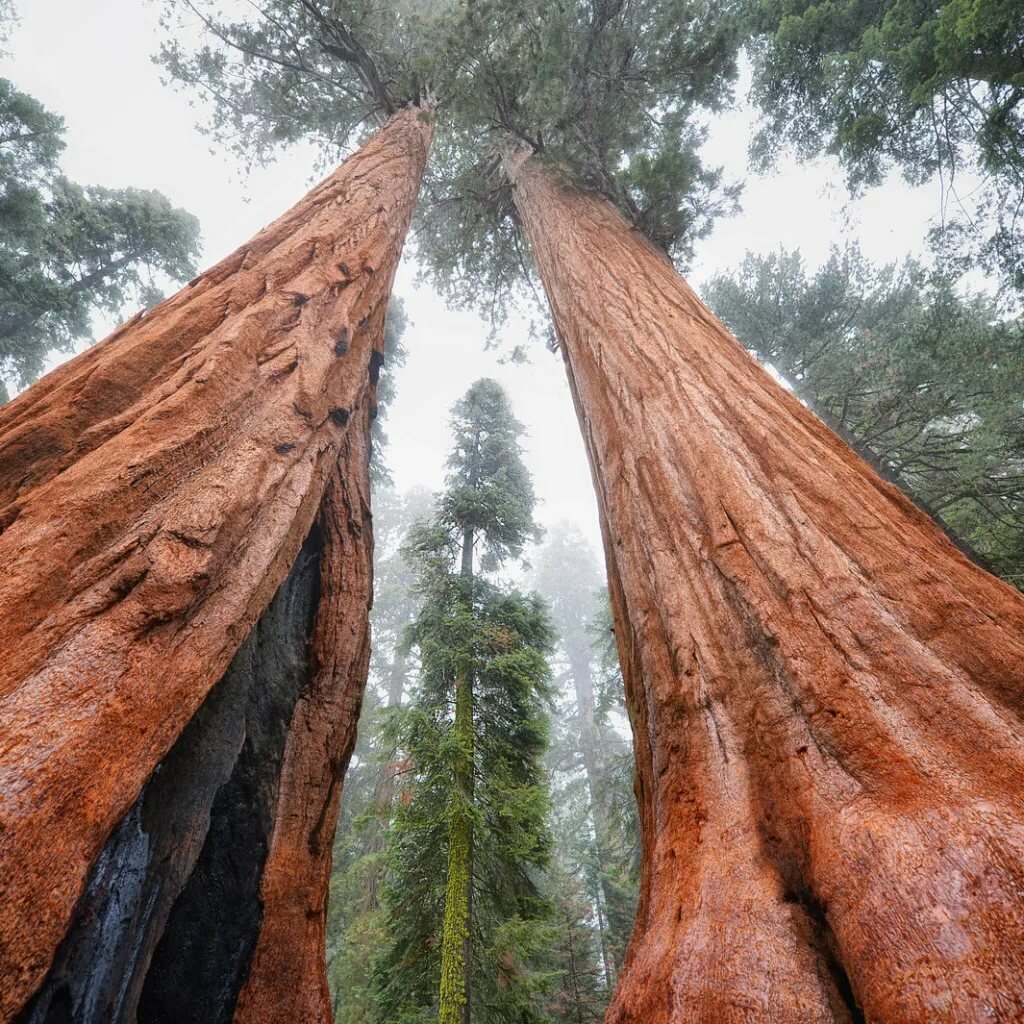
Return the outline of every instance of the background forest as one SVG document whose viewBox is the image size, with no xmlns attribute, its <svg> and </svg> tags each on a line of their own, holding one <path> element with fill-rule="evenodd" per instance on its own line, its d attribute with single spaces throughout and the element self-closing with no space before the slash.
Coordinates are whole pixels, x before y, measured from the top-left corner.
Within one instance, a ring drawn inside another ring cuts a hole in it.
<svg viewBox="0 0 1024 1024">
<path fill-rule="evenodd" d="M 599 1022 L 621 968 L 636 906 L 640 861 L 629 725 L 606 594 L 593 494 L 561 369 L 544 342 L 549 330 L 494 197 L 447 193 L 440 177 L 428 182 L 425 207 L 395 288 L 374 453 L 375 596 L 370 677 L 335 841 L 326 957 L 338 1024 L 404 1024 L 437 1019 L 449 962 L 465 973 L 474 1022 Z M 495 62 L 494 72 L 517 98 L 501 109 L 504 130 L 546 119 L 558 125 L 549 146 L 667 251 L 738 339 L 834 431 L 940 524 L 968 556 L 1017 587 L 1024 587 L 1024 329 L 1020 210 L 1024 197 L 1024 14 L 1012 0 L 811 4 L 805 0 L 640 3 L 579 4 L 575 20 L 543 21 L 528 76 Z M 307 49 L 309 4 L 105 1 L 84 12 L 62 0 L 0 6 L 8 38 L 0 88 L 0 400 L 209 263 L 301 193 L 312 176 L 340 159 L 364 125 L 332 112 L 331 73 L 352 57 Z M 595 102 L 559 119 L 550 113 L 568 72 L 584 79 L 603 60 L 628 106 L 631 88 L 664 114 L 647 132 Z M 450 136 L 436 160 L 457 189 L 484 172 L 463 146 L 475 99 L 452 91 Z M 391 60 L 395 41 L 366 6 L 323 3 L 328 13 L 353 10 L 368 39 Z M 454 848 L 464 841 L 469 908 L 453 923 Z M 419 73 L 415 51 L 393 58 L 396 81 Z M 465 678 L 477 681 L 459 728 Z"/>
</svg>

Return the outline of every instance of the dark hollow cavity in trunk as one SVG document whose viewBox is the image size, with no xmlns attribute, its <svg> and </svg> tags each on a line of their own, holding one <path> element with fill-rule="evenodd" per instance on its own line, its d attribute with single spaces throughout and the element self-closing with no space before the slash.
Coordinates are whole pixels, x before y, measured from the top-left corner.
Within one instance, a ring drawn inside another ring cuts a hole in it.
<svg viewBox="0 0 1024 1024">
<path fill-rule="evenodd" d="M 321 530 L 317 523 L 309 534 L 289 574 L 239 650 L 232 663 L 109 838 L 92 869 L 69 930 L 41 989 L 17 1019 L 18 1024 L 190 1024 L 214 1024 L 231 1021 L 263 918 L 258 889 L 269 846 L 283 752 L 295 705 L 310 678 L 309 644 L 320 596 Z"/>
</svg>

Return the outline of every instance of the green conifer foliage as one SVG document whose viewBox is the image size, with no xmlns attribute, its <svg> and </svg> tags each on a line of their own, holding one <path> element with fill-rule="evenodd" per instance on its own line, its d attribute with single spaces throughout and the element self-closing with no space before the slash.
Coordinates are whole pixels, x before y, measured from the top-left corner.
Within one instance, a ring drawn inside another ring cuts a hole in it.
<svg viewBox="0 0 1024 1024">
<path fill-rule="evenodd" d="M 965 266 L 972 266 L 970 251 L 1006 272 L 1016 288 L 1024 287 L 1024 251 L 1018 215 L 1024 190 L 1024 7 L 1016 0 L 878 0 L 874 2 L 816 2 L 812 0 L 748 0 L 747 29 L 753 37 L 754 96 L 765 112 L 765 122 L 753 149 L 765 164 L 773 163 L 781 146 L 789 144 L 804 158 L 826 152 L 840 157 L 854 189 L 880 182 L 890 168 L 898 168 L 911 182 L 921 182 L 940 172 L 944 191 L 949 189 L 951 224 L 943 224 L 938 233 L 950 235 L 944 248 L 957 253 Z M 957 187 L 972 169 L 983 172 L 980 186 Z M 957 216 L 961 198 L 976 207 L 972 216 Z"/>
<path fill-rule="evenodd" d="M 553 902 L 555 906 L 555 934 L 550 956 L 555 983 L 546 1008 L 551 1024 L 596 1024 L 603 1020 L 610 993 L 599 947 L 600 934 L 593 924 L 593 906 L 590 896 L 579 879 L 568 873 L 553 871 L 550 878 Z"/>
<path fill-rule="evenodd" d="M 209 122 L 211 133 L 250 162 L 268 160 L 280 147 L 310 141 L 330 164 L 366 125 L 428 92 L 438 99 L 438 126 L 418 226 L 419 254 L 452 300 L 499 315 L 530 269 L 499 160 L 507 146 L 525 146 L 611 199 L 657 244 L 684 262 L 718 216 L 732 210 L 739 190 L 701 157 L 707 116 L 730 102 L 739 43 L 738 0 L 524 0 L 463 3 L 458 0 L 404 1 L 384 6 L 363 0 L 262 0 L 234 7 L 217 0 L 164 0 L 166 36 L 159 59 L 172 77 L 210 99 Z"/>
<path fill-rule="evenodd" d="M 808 405 L 882 474 L 921 505 L 976 559 L 1014 585 L 1024 587 L 1024 330 L 1020 320 L 1001 320 L 991 297 L 960 293 L 949 279 L 930 276 L 917 263 L 874 267 L 854 248 L 836 250 L 817 272 L 809 275 L 798 252 L 746 257 L 736 274 L 717 277 L 707 288 L 708 301 L 744 344 L 778 371 Z"/>
<path fill-rule="evenodd" d="M 377 964 L 379 1019 L 394 1022 L 471 1020 L 483 1024 L 539 1020 L 548 978 L 539 957 L 550 936 L 550 905 L 538 889 L 537 873 L 548 862 L 550 800 L 542 759 L 548 740 L 550 623 L 543 603 L 492 578 L 535 535 L 533 490 L 519 448 L 522 428 L 513 417 L 505 393 L 491 380 L 475 383 L 454 409 L 454 444 L 447 485 L 432 520 L 416 533 L 410 548 L 417 565 L 422 607 L 407 640 L 419 660 L 420 679 L 400 734 L 405 767 L 388 843 L 390 871 L 383 892 L 393 942 Z"/>
<path fill-rule="evenodd" d="M 118 313 L 129 304 L 145 307 L 160 299 L 159 279 L 186 280 L 194 274 L 199 250 L 199 226 L 195 218 L 155 191 L 78 186 L 59 173 L 58 159 L 63 147 L 64 120 L 6 81 L 0 79 L 0 401 L 5 396 L 4 380 L 21 388 L 32 383 L 42 371 L 49 351 L 71 351 L 75 342 L 90 337 L 94 312 Z"/>
</svg>

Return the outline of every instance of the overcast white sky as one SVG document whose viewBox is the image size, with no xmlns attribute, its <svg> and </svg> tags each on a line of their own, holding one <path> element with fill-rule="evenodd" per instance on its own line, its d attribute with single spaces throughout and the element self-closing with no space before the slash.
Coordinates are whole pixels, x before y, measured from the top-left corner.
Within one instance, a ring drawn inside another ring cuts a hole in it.
<svg viewBox="0 0 1024 1024">
<path fill-rule="evenodd" d="M 10 43 L 11 57 L 0 61 L 0 73 L 67 120 L 64 171 L 82 184 L 156 188 L 201 219 L 205 266 L 218 260 L 299 199 L 310 186 L 311 154 L 295 151 L 246 179 L 231 157 L 215 151 L 194 128 L 199 116 L 191 95 L 163 86 L 150 57 L 158 47 L 157 6 L 145 0 L 17 0 L 21 22 Z M 527 452 L 541 504 L 539 518 L 548 525 L 565 518 L 576 522 L 599 545 L 593 490 L 560 361 L 535 343 L 529 365 L 500 365 L 497 353 L 484 350 L 487 327 L 473 315 L 448 311 L 429 290 L 415 286 L 414 244 L 410 242 L 395 288 L 405 300 L 412 323 L 405 337 L 410 359 L 398 378 L 398 399 L 389 414 L 390 461 L 398 487 L 441 485 L 448 444 L 448 408 L 473 380 L 485 375 L 501 380 L 511 395 L 516 413 L 528 428 Z M 941 202 L 937 185 L 911 190 L 897 181 L 850 205 L 837 167 L 826 161 L 803 166 L 783 161 L 769 178 L 746 174 L 746 148 L 754 118 L 743 110 L 717 120 L 708 147 L 710 158 L 747 183 L 739 216 L 720 221 L 712 236 L 699 245 L 690 279 L 697 287 L 715 273 L 735 268 L 747 249 L 760 252 L 799 247 L 811 265 L 822 261 L 831 243 L 857 238 L 869 259 L 883 263 L 918 251 Z"/>
</svg>

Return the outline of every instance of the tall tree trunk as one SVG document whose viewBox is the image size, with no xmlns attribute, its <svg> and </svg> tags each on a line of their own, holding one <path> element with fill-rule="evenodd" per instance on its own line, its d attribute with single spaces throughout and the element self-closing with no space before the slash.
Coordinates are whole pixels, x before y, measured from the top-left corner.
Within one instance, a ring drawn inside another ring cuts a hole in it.
<svg viewBox="0 0 1024 1024">
<path fill-rule="evenodd" d="M 644 851 L 638 920 L 608 1022 L 870 1022 L 905 1024 L 1021 1019 L 1024 1014 L 1024 754 L 1024 597 L 966 560 L 934 524 L 758 366 L 707 310 L 664 258 L 602 198 L 561 185 L 534 159 L 509 158 L 515 200 L 550 302 L 597 488 L 618 640 L 634 734 Z"/>
<path fill-rule="evenodd" d="M 318 521 L 304 542 L 288 576 L 218 682 L 144 786 L 138 798 L 107 839 L 87 878 L 85 889 L 44 982 L 18 1019 L 19 1024 L 156 1024 L 229 1024 L 262 922 L 260 883 L 272 831 L 288 729 L 310 673 L 309 657 L 327 543 Z"/>
<path fill-rule="evenodd" d="M 0 790 L 0 1020 L 8 1020 L 43 980 L 83 892 L 90 867 L 117 828 L 154 770 L 189 724 L 290 570 L 315 580 L 297 561 L 348 432 L 362 430 L 383 356 L 383 322 L 391 283 L 414 205 L 432 131 L 430 113 L 408 108 L 394 117 L 373 139 L 288 213 L 171 299 L 128 324 L 0 409 L 0 627 L 0 717 L 4 721 Z"/>
<path fill-rule="evenodd" d="M 459 805 L 451 817 L 449 828 L 449 844 L 442 941 L 441 972 L 439 1003 L 439 1024 L 470 1024 L 471 914 L 472 876 L 472 824 L 469 811 L 472 767 L 471 755 L 473 739 L 473 702 L 468 670 L 460 669 L 456 681 L 455 740 L 459 749 L 455 783 Z"/>
<path fill-rule="evenodd" d="M 454 781 L 457 805 L 449 824 L 449 845 L 442 939 L 441 974 L 439 1001 L 439 1024 L 471 1024 L 473 853 L 472 819 L 474 755 L 474 721 L 473 676 L 468 664 L 458 668 L 455 683 L 455 709 L 454 732 L 457 759 Z M 472 530 L 465 530 L 463 538 L 461 576 L 469 594 L 472 586 L 474 534 Z"/>
<path fill-rule="evenodd" d="M 262 922 L 250 971 L 234 1017 L 235 1024 L 292 1021 L 308 1024 L 331 1024 L 333 1017 L 326 971 L 326 918 L 333 838 L 337 820 L 340 790 L 355 742 L 370 656 L 368 614 L 372 596 L 372 525 L 370 519 L 369 445 L 370 410 L 367 401 L 361 411 L 359 429 L 348 432 L 338 470 L 326 494 L 320 520 L 325 542 L 320 578 L 320 600 L 312 642 L 310 683 L 298 702 L 288 733 L 269 854 L 260 884 Z"/>
</svg>

